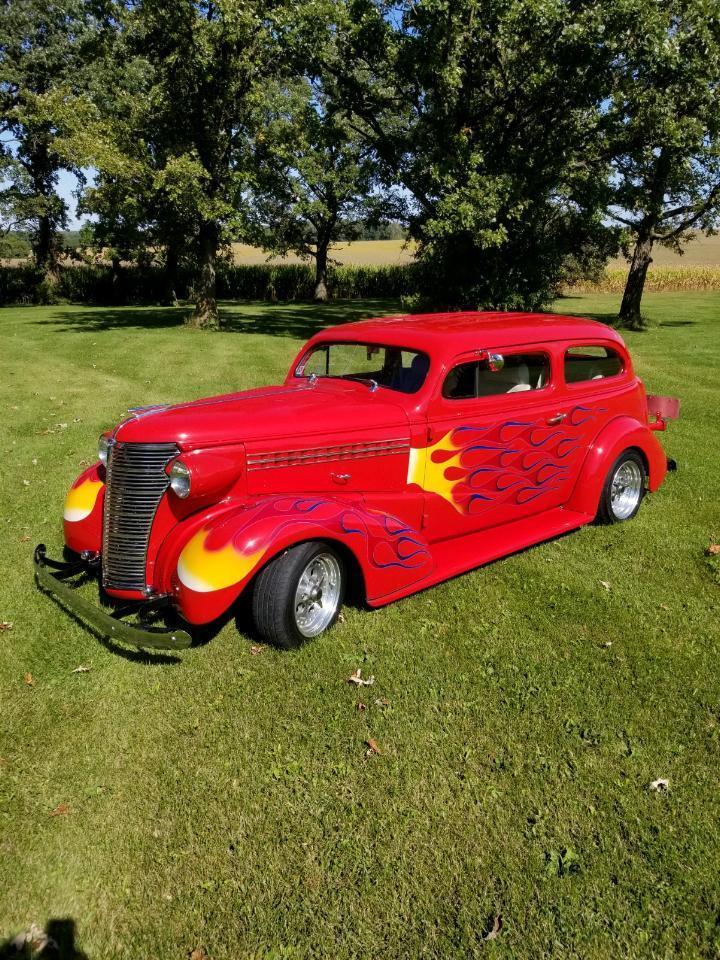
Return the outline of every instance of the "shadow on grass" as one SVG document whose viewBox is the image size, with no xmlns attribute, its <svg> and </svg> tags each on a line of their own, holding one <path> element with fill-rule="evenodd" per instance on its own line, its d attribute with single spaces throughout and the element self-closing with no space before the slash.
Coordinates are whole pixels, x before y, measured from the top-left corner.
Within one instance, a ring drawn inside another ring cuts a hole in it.
<svg viewBox="0 0 720 960">
<path fill-rule="evenodd" d="M 344 323 L 390 312 L 398 308 L 396 301 L 377 299 L 340 300 L 322 304 L 307 302 L 286 302 L 278 303 L 247 301 L 224 301 L 219 304 L 221 331 L 226 332 L 300 338 L 307 338 L 326 326 Z M 183 326 L 191 310 L 188 305 L 176 307 L 81 307 L 58 309 L 46 318 L 34 321 L 40 325 L 57 327 L 57 333 L 72 330 L 94 332 L 129 329 L 167 329 Z"/>
<path fill-rule="evenodd" d="M 0 944 L 0 960 L 88 960 L 87 954 L 77 948 L 75 941 L 75 921 L 69 918 L 49 919 L 43 931 L 35 926 Z"/>
</svg>

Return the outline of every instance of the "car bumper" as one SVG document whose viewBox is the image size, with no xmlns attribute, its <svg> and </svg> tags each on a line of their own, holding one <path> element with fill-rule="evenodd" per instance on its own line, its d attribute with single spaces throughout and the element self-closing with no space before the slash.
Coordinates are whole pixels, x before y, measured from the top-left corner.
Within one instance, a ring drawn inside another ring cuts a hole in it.
<svg viewBox="0 0 720 960">
<path fill-rule="evenodd" d="M 70 579 L 77 575 L 83 575 L 93 568 L 85 559 L 69 563 L 52 560 L 46 556 L 45 544 L 39 544 L 34 551 L 35 578 L 38 587 L 58 602 L 72 614 L 89 625 L 103 637 L 116 639 L 133 646 L 148 649 L 185 649 L 191 645 L 192 639 L 189 633 L 183 630 L 165 630 L 141 623 L 137 625 L 126 622 L 121 617 L 129 611 L 125 608 L 113 614 L 105 611 L 79 594 Z M 149 605 L 142 605 L 139 610 L 147 609 Z"/>
</svg>

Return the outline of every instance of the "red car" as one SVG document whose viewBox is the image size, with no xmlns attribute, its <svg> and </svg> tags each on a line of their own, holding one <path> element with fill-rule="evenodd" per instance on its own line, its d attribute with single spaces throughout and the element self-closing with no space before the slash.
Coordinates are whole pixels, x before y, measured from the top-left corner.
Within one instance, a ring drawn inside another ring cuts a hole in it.
<svg viewBox="0 0 720 960">
<path fill-rule="evenodd" d="M 101 632 L 143 647 L 181 647 L 191 644 L 190 633 L 149 624 L 168 605 L 192 625 L 206 624 L 228 612 L 243 591 L 250 590 L 255 628 L 268 641 L 291 648 L 333 625 L 348 590 L 376 608 L 487 562 L 596 520 L 609 524 L 633 518 L 646 491 L 657 491 L 670 465 L 656 436 L 679 411 L 673 398 L 647 397 L 620 335 L 602 324 L 568 316 L 472 312 L 373 319 L 324 330 L 302 347 L 283 384 L 181 404 L 133 409 L 129 418 L 100 438 L 99 462 L 80 475 L 67 496 L 64 512 L 65 543 L 77 557 L 71 564 L 51 561 L 40 544 L 35 555 L 38 582 Z M 74 573 L 99 567 L 104 599 L 121 607 L 105 610 L 83 598 L 68 582 Z M 139 614 L 139 624 L 124 619 L 131 610 Z"/>
</svg>

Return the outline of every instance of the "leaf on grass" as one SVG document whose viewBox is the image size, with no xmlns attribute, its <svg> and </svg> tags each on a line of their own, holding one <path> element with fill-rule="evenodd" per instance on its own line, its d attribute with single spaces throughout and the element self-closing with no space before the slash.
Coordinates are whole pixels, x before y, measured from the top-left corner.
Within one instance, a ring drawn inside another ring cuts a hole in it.
<svg viewBox="0 0 720 960">
<path fill-rule="evenodd" d="M 61 802 L 51 811 L 49 815 L 53 817 L 60 816 L 64 816 L 68 814 L 70 810 L 70 808 L 68 804 L 64 802 Z"/>
<path fill-rule="evenodd" d="M 205 947 L 198 947 L 189 952 L 189 960 L 210 960 L 209 956 L 204 948 Z"/>
<path fill-rule="evenodd" d="M 84 665 L 79 665 L 70 672 L 75 673 L 83 673 L 90 672 L 91 668 L 90 666 Z"/>
<path fill-rule="evenodd" d="M 20 538 L 19 542 L 23 543 L 28 542 L 32 539 L 29 535 L 25 535 L 21 537 Z"/>
<path fill-rule="evenodd" d="M 34 677 L 29 672 L 24 675 L 24 683 L 29 686 L 33 686 L 35 683 Z"/>
<path fill-rule="evenodd" d="M 489 931 L 483 938 L 485 942 L 491 941 L 497 938 L 501 931 L 503 926 L 502 915 L 497 915 L 494 920 L 492 928 Z"/>
<path fill-rule="evenodd" d="M 360 668 L 358 668 L 351 676 L 347 678 L 347 682 L 355 685 L 359 687 L 371 686 L 374 682 L 374 675 L 366 679 L 362 678 Z"/>
<path fill-rule="evenodd" d="M 358 702 L 357 705 L 357 711 L 362 712 L 366 711 L 367 708 L 364 702 Z"/>
<path fill-rule="evenodd" d="M 720 544 L 711 544 L 706 548 L 705 552 L 707 556 L 715 556 L 720 555 Z"/>
<path fill-rule="evenodd" d="M 660 778 L 650 783 L 650 789 L 656 792 L 667 792 L 669 788 L 669 780 L 665 778 Z"/>
<path fill-rule="evenodd" d="M 256 656 L 262 653 L 265 648 L 261 646 L 254 645 L 250 647 L 250 651 L 251 655 Z"/>
<path fill-rule="evenodd" d="M 602 643 L 603 648 L 609 648 L 613 645 L 611 640 L 607 640 Z"/>
<path fill-rule="evenodd" d="M 375 700 L 375 704 L 379 706 L 389 706 L 390 702 L 388 699 L 383 697 L 384 698 L 378 698 Z"/>
<path fill-rule="evenodd" d="M 608 591 L 612 590 L 611 589 L 611 584 L 607 581 L 600 581 L 601 586 L 602 586 Z"/>
<path fill-rule="evenodd" d="M 0 768 L 8 765 L 8 761 L 5 757 L 0 757 Z"/>
<path fill-rule="evenodd" d="M 370 737 L 366 742 L 368 749 L 366 753 L 367 756 L 370 756 L 374 754 L 378 754 L 382 753 L 376 740 Z"/>
<path fill-rule="evenodd" d="M 24 486 L 29 487 L 30 485 L 30 481 L 26 479 L 23 479 L 22 482 Z"/>
<path fill-rule="evenodd" d="M 9 621 L 0 621 L 0 632 L 3 632 L 11 630 L 13 626 L 13 622 Z"/>
</svg>

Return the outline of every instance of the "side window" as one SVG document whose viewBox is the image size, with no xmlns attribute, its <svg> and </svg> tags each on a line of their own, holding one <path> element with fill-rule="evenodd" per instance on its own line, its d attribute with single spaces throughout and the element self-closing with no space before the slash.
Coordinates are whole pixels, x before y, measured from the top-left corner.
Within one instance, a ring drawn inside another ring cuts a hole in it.
<svg viewBox="0 0 720 960">
<path fill-rule="evenodd" d="M 564 367 L 564 374 L 566 383 L 576 383 L 585 381 L 598 380 L 616 376 L 623 372 L 624 364 L 622 357 L 613 348 L 597 345 L 582 345 L 568 348 L 565 354 Z"/>
<path fill-rule="evenodd" d="M 502 356 L 502 368 L 492 370 L 487 359 L 462 363 L 452 369 L 448 374 L 443 385 L 442 396 L 449 399 L 469 399 L 502 394 L 525 392 L 541 389 L 550 383 L 550 360 L 548 355 L 543 353 L 516 353 Z"/>
</svg>

